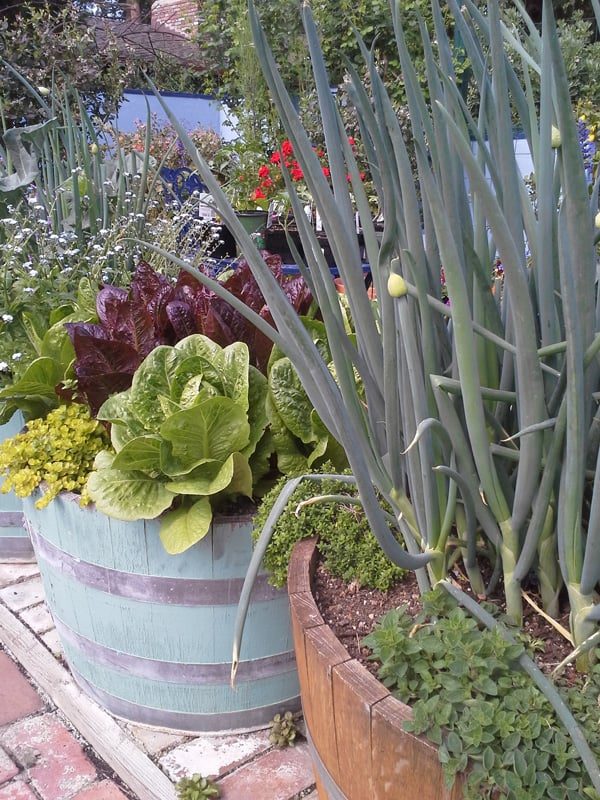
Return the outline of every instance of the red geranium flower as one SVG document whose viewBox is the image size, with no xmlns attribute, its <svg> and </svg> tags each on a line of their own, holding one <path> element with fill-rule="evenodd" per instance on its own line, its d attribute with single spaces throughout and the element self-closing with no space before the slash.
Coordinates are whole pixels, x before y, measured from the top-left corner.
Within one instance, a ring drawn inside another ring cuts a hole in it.
<svg viewBox="0 0 600 800">
<path fill-rule="evenodd" d="M 264 193 L 261 188 L 256 188 L 252 193 L 250 198 L 254 201 L 266 199 L 266 195 Z"/>
<path fill-rule="evenodd" d="M 292 167 L 290 174 L 293 181 L 298 181 L 302 180 L 304 176 L 303 173 L 302 169 L 297 165 Z"/>
<path fill-rule="evenodd" d="M 282 142 L 281 149 L 284 156 L 289 156 L 293 154 L 293 147 L 290 141 L 286 139 Z"/>
<path fill-rule="evenodd" d="M 322 169 L 323 175 L 327 178 L 329 178 L 331 174 L 330 171 L 330 170 L 327 166 L 323 166 Z"/>
<path fill-rule="evenodd" d="M 274 151 L 270 158 L 270 162 L 273 164 L 279 164 L 281 160 L 281 153 L 278 151 Z"/>
<path fill-rule="evenodd" d="M 270 188 L 274 185 L 273 180 L 269 177 L 268 177 L 261 181 L 260 186 L 265 189 L 269 189 Z"/>
<path fill-rule="evenodd" d="M 353 147 L 354 147 L 356 143 L 354 137 L 350 136 L 348 138 L 348 142 L 352 148 Z"/>
<path fill-rule="evenodd" d="M 270 170 L 268 166 L 266 165 L 261 165 L 258 170 L 258 177 L 263 178 L 268 178 L 270 174 Z"/>
</svg>

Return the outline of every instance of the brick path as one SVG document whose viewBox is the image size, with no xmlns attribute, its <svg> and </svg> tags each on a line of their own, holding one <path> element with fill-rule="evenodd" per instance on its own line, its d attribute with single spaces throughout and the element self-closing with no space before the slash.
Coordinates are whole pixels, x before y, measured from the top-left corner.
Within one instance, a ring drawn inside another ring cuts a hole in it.
<svg viewBox="0 0 600 800">
<path fill-rule="evenodd" d="M 138 800 L 109 769 L 30 682 L 2 647 L 0 640 L 0 800 Z M 165 732 L 155 728 L 119 722 L 126 734 L 164 770 L 174 783 L 197 772 L 217 780 L 224 800 L 318 800 L 307 745 L 303 739 L 293 748 L 278 750 L 270 745 L 266 730 L 248 734 L 188 737 Z M 51 616 L 44 605 L 42 584 L 35 564 L 0 563 L 0 601 L 25 623 L 57 658 L 61 658 L 60 645 Z"/>
<path fill-rule="evenodd" d="M 7 654 L 0 650 L 0 799 L 5 800 L 114 800 L 126 800 L 127 796 L 118 787 L 116 783 L 102 775 L 84 751 L 84 745 L 61 719 L 55 709 L 41 697 Z"/>
</svg>

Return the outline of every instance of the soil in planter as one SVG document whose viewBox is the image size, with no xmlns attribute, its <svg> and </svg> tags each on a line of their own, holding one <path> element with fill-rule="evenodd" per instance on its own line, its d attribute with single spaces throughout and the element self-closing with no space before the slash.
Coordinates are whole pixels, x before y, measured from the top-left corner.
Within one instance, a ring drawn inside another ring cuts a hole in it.
<svg viewBox="0 0 600 800">
<path fill-rule="evenodd" d="M 352 657 L 362 663 L 376 677 L 379 663 L 368 660 L 371 651 L 361 645 L 362 639 L 371 632 L 381 617 L 387 612 L 402 605 L 407 605 L 410 614 L 416 616 L 422 608 L 415 573 L 408 573 L 406 577 L 387 592 L 359 587 L 332 576 L 320 563 L 315 573 L 314 592 L 315 600 L 324 619 Z M 572 651 L 571 645 L 542 617 L 528 604 L 524 602 L 524 630 L 534 640 L 540 642 L 540 649 L 536 649 L 536 663 L 547 674 Z M 570 665 L 563 674 L 563 680 L 572 682 L 576 675 L 574 667 Z M 469 586 L 460 574 L 456 578 L 464 591 L 469 591 Z M 568 627 L 568 611 L 564 611 L 559 621 L 563 626 Z M 491 602 L 501 605 L 498 599 L 490 598 Z M 535 602 L 539 599 L 533 595 Z"/>
</svg>

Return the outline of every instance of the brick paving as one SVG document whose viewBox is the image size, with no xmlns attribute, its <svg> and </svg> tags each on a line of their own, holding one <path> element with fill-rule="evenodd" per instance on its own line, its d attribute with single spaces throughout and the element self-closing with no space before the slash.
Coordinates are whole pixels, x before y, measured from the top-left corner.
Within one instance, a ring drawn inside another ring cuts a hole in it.
<svg viewBox="0 0 600 800">
<path fill-rule="evenodd" d="M 5 652 L 0 651 L 0 800 L 98 800 L 128 800 L 112 780 L 102 780 L 96 767 L 84 752 L 84 745 L 60 718 L 55 709 L 43 699 L 19 668 Z"/>
<path fill-rule="evenodd" d="M 138 800 L 137 796 L 123 784 L 64 720 L 55 707 L 42 697 L 23 672 L 3 649 L 0 640 L 0 800 Z M 174 783 L 197 772 L 216 781 L 220 787 L 222 800 L 318 800 L 307 745 L 301 736 L 295 747 L 282 750 L 274 749 L 268 741 L 268 732 L 261 731 L 245 734 L 216 734 L 192 737 L 117 720 L 128 737 L 161 767 Z M 61 658 L 60 643 L 50 615 L 43 601 L 43 590 L 36 564 L 0 563 L 0 602 L 29 627 L 56 658 Z"/>
</svg>

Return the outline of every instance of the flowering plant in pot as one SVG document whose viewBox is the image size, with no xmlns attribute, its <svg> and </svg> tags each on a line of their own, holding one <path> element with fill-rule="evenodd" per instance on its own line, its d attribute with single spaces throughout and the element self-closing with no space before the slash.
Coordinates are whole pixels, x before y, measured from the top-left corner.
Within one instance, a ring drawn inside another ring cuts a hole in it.
<svg viewBox="0 0 600 800">
<path fill-rule="evenodd" d="M 599 189 L 590 196 L 550 2 L 545 4 L 542 35 L 529 26 L 531 54 L 502 24 L 496 2 L 484 13 L 469 0 L 461 7 L 453 0 L 448 4 L 471 61 L 474 83 L 483 99 L 474 118 L 455 81 L 448 38 L 438 4 L 433 5 L 437 51 L 426 34 L 423 43 L 430 101 L 424 96 L 404 42 L 399 4 L 393 4 L 392 14 L 410 111 L 418 171 L 416 182 L 396 115 L 370 53 L 364 48 L 372 95 L 353 71 L 349 92 L 361 122 L 385 223 L 379 242 L 354 154 L 343 136 L 309 8 L 304 13 L 332 178 L 327 180 L 275 67 L 252 2 L 249 7 L 257 51 L 283 124 L 319 210 L 342 277 L 356 334 L 348 337 L 325 263 L 289 176 L 285 180 L 308 258 L 306 275 L 323 315 L 336 377 L 299 321 L 289 316 L 253 242 L 237 228 L 236 235 L 268 301 L 278 328 L 274 338 L 291 360 L 316 411 L 345 449 L 371 529 L 388 556 L 401 567 L 414 570 L 422 592 L 436 585 L 467 608 L 479 625 L 513 641 L 510 633 L 446 577 L 458 558 L 476 596 L 492 595 L 502 576 L 507 615 L 517 626 L 522 622 L 523 584 L 532 571 L 546 616 L 557 616 L 560 601 L 569 603 L 571 633 L 582 668 L 597 640 L 599 562 L 595 513 L 600 510 L 593 395 L 597 386 L 597 314 L 595 228 Z M 548 796 L 593 796 L 600 791 L 600 769 L 580 727 L 555 688 L 526 653 L 513 652 L 512 670 L 525 670 L 543 694 L 578 751 L 586 773 L 553 788 Z M 535 208 L 524 187 L 512 146 L 512 114 L 516 114 L 531 144 L 538 192 Z M 505 37 L 541 76 L 540 111 L 519 83 L 505 51 Z M 376 307 L 369 301 L 360 270 L 361 256 L 346 175 L 350 174 L 377 296 Z M 536 797 L 536 788 L 518 766 L 517 777 L 495 787 L 502 797 Z M 201 157 L 193 157 L 227 224 L 236 225 L 231 210 Z M 352 754 L 371 780 L 378 763 L 370 752 L 370 726 Z M 273 525 L 272 516 L 257 547 L 242 600 L 246 599 Z M 504 270 L 503 292 L 491 294 L 492 266 L 500 256 Z M 439 272 L 443 263 L 449 304 L 442 302 Z M 388 503 L 395 521 L 395 536 L 381 498 Z M 331 738 L 314 739 L 323 756 Z M 365 399 L 359 398 L 355 373 L 360 374 Z M 239 634 L 245 613 L 241 602 Z M 283 505 L 293 486 L 283 492 Z"/>
<path fill-rule="evenodd" d="M 147 149 L 147 138 L 149 137 L 149 155 L 164 167 L 170 169 L 191 168 L 191 161 L 176 131 L 169 122 L 159 122 L 157 115 L 153 113 L 150 117 L 150 124 L 139 119 L 135 120 L 135 130 L 131 132 L 115 131 L 115 135 L 119 145 L 126 151 L 133 150 L 143 154 Z M 189 129 L 189 135 L 196 146 L 207 160 L 212 163 L 223 144 L 221 137 L 213 130 L 199 126 Z"/>
</svg>

